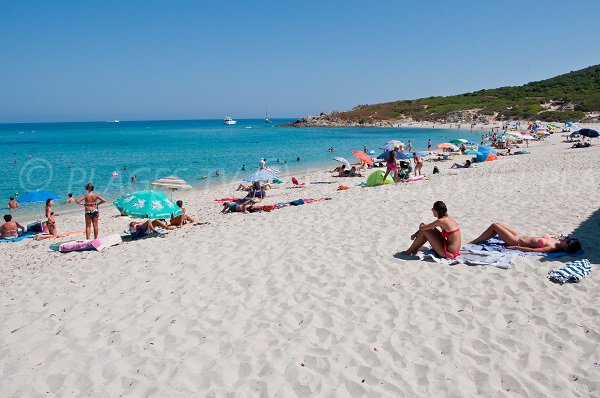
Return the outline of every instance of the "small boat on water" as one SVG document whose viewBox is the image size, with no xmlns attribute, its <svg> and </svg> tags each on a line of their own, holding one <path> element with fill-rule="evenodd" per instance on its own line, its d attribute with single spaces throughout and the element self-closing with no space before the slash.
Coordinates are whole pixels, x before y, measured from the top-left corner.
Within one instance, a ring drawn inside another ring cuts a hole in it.
<svg viewBox="0 0 600 398">
<path fill-rule="evenodd" d="M 224 124 L 229 125 L 234 125 L 238 122 L 235 120 L 234 120 L 230 117 L 225 117 L 224 122 Z"/>
<path fill-rule="evenodd" d="M 266 107 L 265 114 L 265 123 L 271 123 L 271 121 L 268 117 L 268 111 Z"/>
</svg>

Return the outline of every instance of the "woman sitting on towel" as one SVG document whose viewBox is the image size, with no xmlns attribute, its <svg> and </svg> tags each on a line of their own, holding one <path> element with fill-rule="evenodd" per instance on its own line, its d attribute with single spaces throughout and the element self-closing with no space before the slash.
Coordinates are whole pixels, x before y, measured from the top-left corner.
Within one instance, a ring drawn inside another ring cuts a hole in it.
<svg viewBox="0 0 600 398">
<path fill-rule="evenodd" d="M 540 237 L 527 236 L 519 234 L 518 232 L 504 224 L 498 223 L 493 223 L 477 238 L 469 243 L 476 244 L 483 242 L 496 236 L 496 235 L 507 244 L 509 248 L 527 252 L 535 252 L 548 253 L 552 252 L 565 251 L 572 254 L 577 253 L 581 248 L 581 244 L 577 239 L 570 237 L 562 237 L 556 238 L 546 234 Z"/>
<path fill-rule="evenodd" d="M 443 201 L 436 201 L 433 205 L 432 211 L 437 220 L 429 224 L 420 224 L 418 231 L 411 235 L 412 245 L 402 254 L 411 255 L 415 255 L 420 248 L 428 241 L 433 249 L 439 256 L 449 259 L 454 259 L 460 255 L 461 241 L 461 234 L 460 229 L 456 221 L 447 215 L 447 208 Z"/>
</svg>

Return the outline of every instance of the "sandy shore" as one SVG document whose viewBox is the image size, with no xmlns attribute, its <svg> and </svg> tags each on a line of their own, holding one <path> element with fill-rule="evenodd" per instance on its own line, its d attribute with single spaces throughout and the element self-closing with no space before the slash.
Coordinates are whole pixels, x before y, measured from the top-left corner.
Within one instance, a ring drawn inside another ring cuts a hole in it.
<svg viewBox="0 0 600 398">
<path fill-rule="evenodd" d="M 309 184 L 304 188 L 282 187 L 268 192 L 267 204 L 302 198 L 329 198 L 333 199 L 264 213 L 221 215 L 214 199 L 236 195 L 230 185 L 190 192 L 182 196 L 191 215 L 208 225 L 186 227 L 168 233 L 166 237 L 123 243 L 104 251 L 63 254 L 48 251 L 49 242 L 28 241 L 0 245 L 0 386 L 1 396 L 122 396 L 187 397 L 191 396 L 462 397 L 598 397 L 600 388 L 600 291 L 600 188 L 600 145 L 585 149 L 569 149 L 556 134 L 544 142 L 531 144 L 530 155 L 504 157 L 466 170 L 449 170 L 450 162 L 437 163 L 443 173 L 419 182 L 371 188 L 355 186 L 365 178 L 339 179 L 324 171 L 297 176 Z M 583 242 L 585 255 L 594 265 L 593 273 L 580 284 L 559 286 L 547 281 L 546 272 L 567 262 L 520 256 L 511 270 L 460 265 L 451 267 L 429 262 L 399 260 L 393 256 L 410 245 L 409 237 L 421 221 L 432 222 L 431 205 L 442 199 L 461 226 L 464 241 L 472 239 L 493 221 L 503 221 L 528 234 L 576 234 Z M 101 234 L 125 231 L 128 220 L 114 218 L 116 211 L 106 204 L 101 209 Z M 59 231 L 83 228 L 82 213 L 58 218 Z M 346 191 L 335 191 L 341 183 L 352 187 Z M 429 175 L 434 164 L 427 162 L 423 170 Z"/>
</svg>

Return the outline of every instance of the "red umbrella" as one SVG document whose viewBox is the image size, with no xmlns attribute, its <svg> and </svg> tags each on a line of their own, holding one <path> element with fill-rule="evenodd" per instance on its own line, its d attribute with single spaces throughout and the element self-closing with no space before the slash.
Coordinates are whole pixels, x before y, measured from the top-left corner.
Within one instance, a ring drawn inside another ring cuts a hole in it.
<svg viewBox="0 0 600 398">
<path fill-rule="evenodd" d="M 365 162 L 366 164 L 371 165 L 374 163 L 371 157 L 367 154 L 363 152 L 358 150 L 355 150 L 351 153 L 355 156 L 360 160 Z"/>
</svg>

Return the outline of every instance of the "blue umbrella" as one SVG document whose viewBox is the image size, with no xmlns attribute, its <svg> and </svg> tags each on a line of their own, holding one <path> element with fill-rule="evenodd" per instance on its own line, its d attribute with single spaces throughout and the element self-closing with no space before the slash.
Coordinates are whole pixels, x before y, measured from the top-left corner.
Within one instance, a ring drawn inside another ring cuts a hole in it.
<svg viewBox="0 0 600 398">
<path fill-rule="evenodd" d="M 581 129 L 577 132 L 580 135 L 590 138 L 596 138 L 600 136 L 600 133 L 597 131 L 592 129 L 586 128 L 582 129 Z"/>
<path fill-rule="evenodd" d="M 17 200 L 21 203 L 27 203 L 44 202 L 48 199 L 53 199 L 53 200 L 61 198 L 59 196 L 51 192 L 45 191 L 36 191 L 25 194 Z"/>
<path fill-rule="evenodd" d="M 248 182 L 265 181 L 272 180 L 278 178 L 275 174 L 269 171 L 265 170 L 259 170 L 244 178 L 244 181 Z"/>
</svg>

